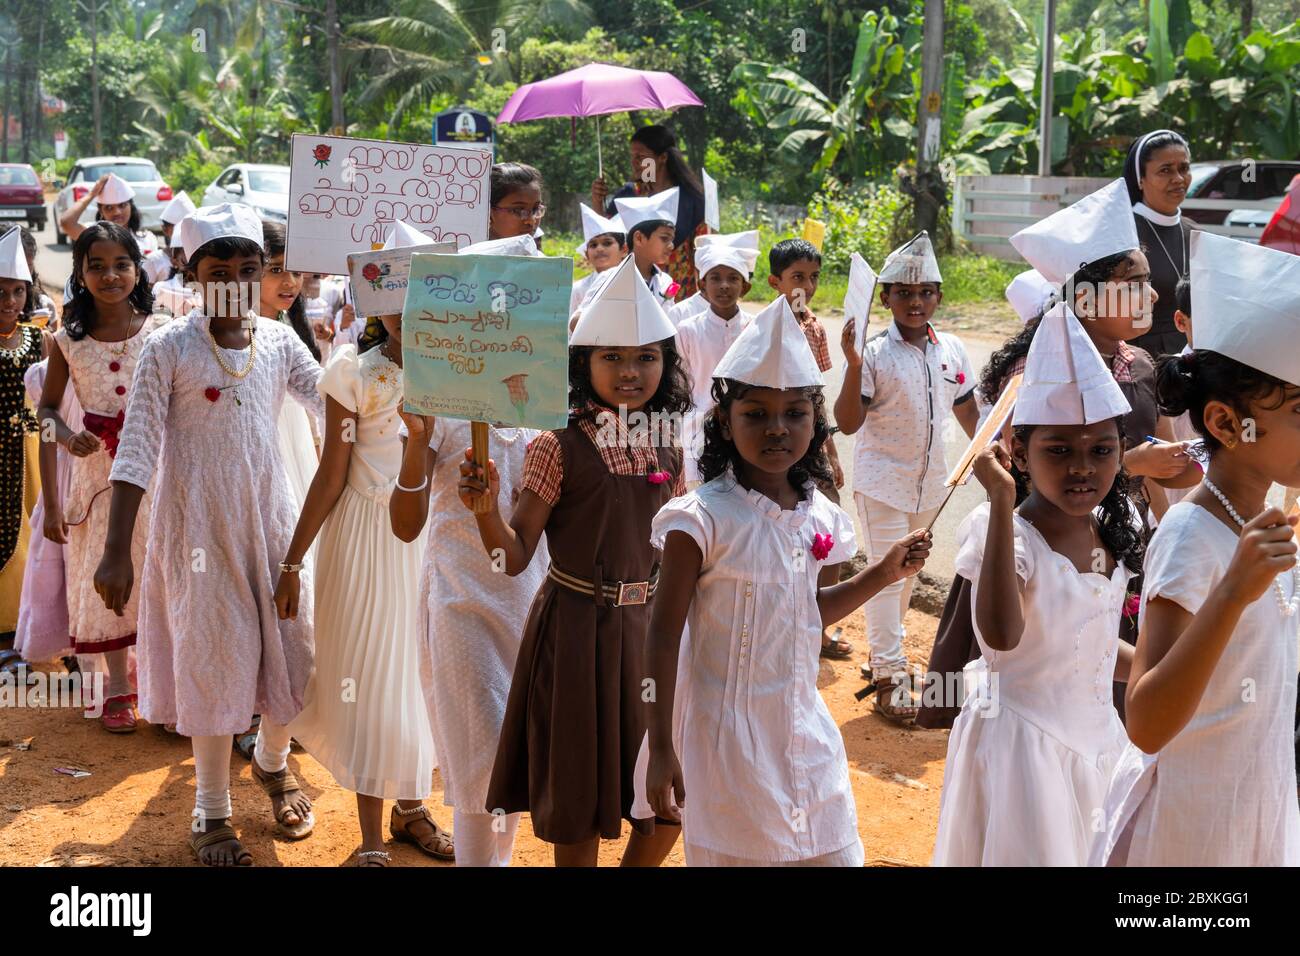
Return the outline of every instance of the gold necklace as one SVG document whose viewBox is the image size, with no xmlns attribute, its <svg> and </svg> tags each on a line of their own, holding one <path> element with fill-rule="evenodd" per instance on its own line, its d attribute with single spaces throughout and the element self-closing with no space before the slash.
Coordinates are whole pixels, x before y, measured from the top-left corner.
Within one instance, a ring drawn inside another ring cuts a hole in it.
<svg viewBox="0 0 1300 956">
<path fill-rule="evenodd" d="M 237 371 L 227 364 L 215 339 L 209 325 L 206 329 L 213 355 L 221 368 L 228 374 L 237 379 L 243 379 L 251 372 L 256 356 L 256 347 L 254 330 L 249 329 L 249 356 L 246 365 L 242 371 Z"/>
</svg>

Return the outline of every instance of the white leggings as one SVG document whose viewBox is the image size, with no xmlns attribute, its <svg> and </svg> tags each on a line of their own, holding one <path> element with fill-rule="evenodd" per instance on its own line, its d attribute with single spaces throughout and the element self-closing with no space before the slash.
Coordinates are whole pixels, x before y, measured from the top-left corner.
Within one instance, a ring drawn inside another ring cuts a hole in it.
<svg viewBox="0 0 1300 956">
<path fill-rule="evenodd" d="M 520 813 L 506 814 L 499 822 L 497 814 L 466 812 L 457 807 L 453 811 L 453 831 L 455 847 L 456 867 L 505 867 L 510 865 Z"/>
<path fill-rule="evenodd" d="M 195 816 L 198 820 L 229 819 L 232 813 L 229 789 L 232 746 L 232 734 L 197 736 L 191 738 L 195 760 L 196 792 Z M 254 759 L 262 770 L 275 774 L 285 769 L 290 748 L 290 734 L 287 726 L 279 725 L 264 715 L 261 719 L 254 751 Z"/>
</svg>

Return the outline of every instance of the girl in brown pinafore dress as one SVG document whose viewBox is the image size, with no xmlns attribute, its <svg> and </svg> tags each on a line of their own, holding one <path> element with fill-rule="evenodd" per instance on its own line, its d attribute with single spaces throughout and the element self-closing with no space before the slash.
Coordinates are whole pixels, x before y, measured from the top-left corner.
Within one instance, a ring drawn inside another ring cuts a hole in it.
<svg viewBox="0 0 1300 956">
<path fill-rule="evenodd" d="M 954 577 L 937 630 L 915 723 L 924 729 L 951 728 L 963 701 L 950 699 L 945 689 L 960 685 L 955 676 L 980 653 L 973 631 L 970 582 L 960 575 Z M 1106 359 L 1132 411 L 1121 421 L 1125 447 L 1124 468 L 1132 483 L 1132 500 L 1141 512 L 1143 536 L 1148 540 L 1151 532 L 1145 520 L 1150 506 L 1143 483 L 1141 459 L 1132 453 L 1153 434 L 1172 442 L 1172 429 L 1167 419 L 1161 419 L 1156 401 L 1154 364 L 1150 355 L 1142 349 L 1122 341 L 1114 349 L 1114 357 Z M 1029 345 L 1041 319 L 1039 315 L 992 356 L 981 377 L 980 392 L 985 401 L 995 402 L 1008 381 L 1023 369 Z M 1136 612 L 1121 618 L 1120 639 L 1135 645 L 1137 636 Z M 1114 702 L 1123 720 L 1125 683 L 1114 682 Z M 1085 273 L 1107 262 L 1110 257 L 1088 265 L 1075 279 L 1080 288 L 1085 281 L 1098 281 L 1098 277 L 1085 277 Z M 1130 582 L 1130 592 L 1140 593 L 1141 576 Z M 1083 322 L 1085 330 L 1094 333 L 1093 322 Z M 1107 268 L 1100 281 L 1109 279 L 1113 265 Z M 1188 468 L 1197 468 L 1189 459 Z"/>
<path fill-rule="evenodd" d="M 627 415 L 687 411 L 690 393 L 666 316 L 655 305 L 660 323 L 633 322 L 623 337 L 604 335 L 600 347 L 580 346 L 570 348 L 570 421 L 566 429 L 543 433 L 528 447 L 519 497 L 508 525 L 497 511 L 475 517 L 486 550 L 503 550 L 508 574 L 526 566 L 543 531 L 552 567 L 532 603 L 513 677 L 485 808 L 491 812 L 529 811 L 536 836 L 556 845 L 556 865 L 595 865 L 600 838 L 618 839 L 623 818 L 634 827 L 623 865 L 658 865 L 674 843 L 680 828 L 632 818 L 634 768 L 646 730 L 641 702 L 646 671 L 643 652 L 660 552 L 650 545 L 651 520 L 663 504 L 685 490 L 678 435 L 637 428 L 637 418 L 626 422 L 612 408 L 627 404 Z M 484 475 L 468 458 L 461 468 L 461 497 L 468 507 L 484 491 Z M 635 341 L 652 332 L 654 337 L 645 345 L 611 346 L 608 341 Z M 570 340 L 586 340 L 581 320 Z M 618 390 L 640 385 L 639 395 Z"/>
</svg>

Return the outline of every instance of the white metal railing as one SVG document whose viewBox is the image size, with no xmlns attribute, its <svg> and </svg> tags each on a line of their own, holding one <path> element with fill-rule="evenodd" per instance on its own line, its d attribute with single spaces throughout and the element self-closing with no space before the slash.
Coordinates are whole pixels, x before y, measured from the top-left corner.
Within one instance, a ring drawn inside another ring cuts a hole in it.
<svg viewBox="0 0 1300 956">
<path fill-rule="evenodd" d="M 1106 178 L 1014 176 L 959 176 L 954 188 L 952 210 L 952 232 L 971 244 L 977 252 L 1011 260 L 1020 258 L 1010 246 L 1009 236 L 1025 226 L 1038 221 L 1112 181 Z M 1196 210 L 1225 210 L 1258 209 L 1272 212 L 1279 206 L 1282 197 L 1264 200 L 1186 199 L 1180 208 L 1194 221 Z M 1197 224 L 1206 231 L 1258 243 L 1263 226 Z"/>
</svg>

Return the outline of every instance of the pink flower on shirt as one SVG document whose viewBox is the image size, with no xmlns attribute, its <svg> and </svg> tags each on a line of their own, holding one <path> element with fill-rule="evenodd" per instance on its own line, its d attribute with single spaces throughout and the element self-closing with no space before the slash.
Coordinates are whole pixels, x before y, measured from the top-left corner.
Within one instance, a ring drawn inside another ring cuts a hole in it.
<svg viewBox="0 0 1300 956">
<path fill-rule="evenodd" d="M 825 561 L 829 555 L 834 543 L 833 535 L 829 534 L 816 533 L 810 550 L 817 561 Z"/>
</svg>

